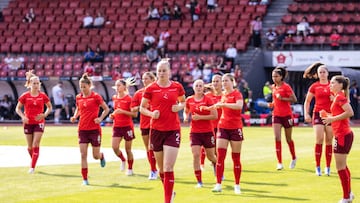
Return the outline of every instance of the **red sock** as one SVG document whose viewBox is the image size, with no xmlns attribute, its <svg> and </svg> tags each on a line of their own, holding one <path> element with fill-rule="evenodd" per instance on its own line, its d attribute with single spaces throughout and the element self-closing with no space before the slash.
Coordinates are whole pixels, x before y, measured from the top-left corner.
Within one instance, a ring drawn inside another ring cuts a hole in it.
<svg viewBox="0 0 360 203">
<path fill-rule="evenodd" d="M 28 148 L 28 152 L 31 158 L 32 158 L 33 151 L 32 148 Z"/>
<path fill-rule="evenodd" d="M 339 170 L 338 173 L 341 183 L 343 191 L 343 198 L 345 199 L 349 199 L 350 188 L 349 185 L 350 179 L 349 174 L 348 174 L 346 169 L 342 169 L 344 170 Z"/>
<path fill-rule="evenodd" d="M 131 160 L 126 161 L 128 162 L 128 169 L 131 170 L 132 170 L 132 168 L 134 160 L 133 159 Z"/>
<path fill-rule="evenodd" d="M 233 170 L 235 179 L 235 184 L 239 185 L 238 184 L 240 183 L 241 171 L 242 168 L 240 160 L 240 153 L 232 153 L 233 166 Z"/>
<path fill-rule="evenodd" d="M 346 165 L 345 171 L 346 170 L 348 178 L 348 186 L 350 193 L 351 191 L 351 175 L 350 171 Z"/>
<path fill-rule="evenodd" d="M 124 162 L 125 160 L 126 162 L 126 160 L 121 151 L 122 150 L 120 150 L 117 156 Z"/>
<path fill-rule="evenodd" d="M 156 165 L 156 161 L 155 157 L 154 152 L 153 150 L 149 150 L 147 154 L 148 154 L 148 159 L 150 164 L 151 170 L 152 171 L 157 171 Z"/>
<path fill-rule="evenodd" d="M 194 173 L 198 183 L 202 183 L 202 175 L 201 170 L 195 170 Z"/>
<path fill-rule="evenodd" d="M 289 149 L 292 156 L 292 160 L 296 159 L 295 150 L 295 148 L 293 140 L 291 140 L 288 144 Z"/>
<path fill-rule="evenodd" d="M 216 171 L 217 183 L 221 184 L 224 171 L 224 161 L 226 157 L 226 155 L 227 149 L 222 148 L 218 148 L 217 151 L 218 152 L 217 157 Z"/>
<path fill-rule="evenodd" d="M 330 167 L 331 163 L 332 155 L 333 148 L 332 150 L 332 145 L 326 145 L 325 153 L 326 159 L 326 166 L 329 167 Z"/>
<path fill-rule="evenodd" d="M 164 189 L 165 203 L 170 203 L 173 191 L 174 185 L 174 173 L 173 171 L 171 172 L 164 172 Z"/>
<path fill-rule="evenodd" d="M 35 168 L 39 155 L 39 147 L 33 147 L 32 159 L 31 164 L 31 168 Z"/>
<path fill-rule="evenodd" d="M 203 165 L 204 165 L 206 155 L 205 150 L 205 148 L 203 147 L 201 147 L 200 160 L 200 164 Z"/>
<path fill-rule="evenodd" d="M 160 178 L 163 184 L 164 184 L 164 173 L 159 173 Z"/>
<path fill-rule="evenodd" d="M 82 173 L 83 180 L 87 180 L 88 179 L 87 174 L 88 176 L 88 168 L 82 168 L 81 171 L 81 175 Z"/>
<path fill-rule="evenodd" d="M 276 147 L 276 154 L 278 161 L 278 163 L 282 163 L 282 148 L 281 141 L 275 141 Z"/>
<path fill-rule="evenodd" d="M 322 152 L 322 144 L 316 144 L 315 147 L 315 154 L 316 166 L 319 167 L 320 167 L 320 164 Z"/>
</svg>

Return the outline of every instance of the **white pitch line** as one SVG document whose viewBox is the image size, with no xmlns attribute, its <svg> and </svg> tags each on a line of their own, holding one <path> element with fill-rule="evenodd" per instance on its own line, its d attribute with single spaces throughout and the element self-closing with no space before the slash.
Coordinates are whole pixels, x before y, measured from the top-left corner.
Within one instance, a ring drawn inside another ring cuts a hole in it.
<svg viewBox="0 0 360 203">
<path fill-rule="evenodd" d="M 80 149 L 77 147 L 56 147 L 40 146 L 40 153 L 37 165 L 55 165 L 76 164 L 80 164 L 81 158 L 80 153 Z M 0 167 L 15 167 L 30 166 L 31 159 L 28 153 L 26 146 L 0 146 Z M 116 156 L 111 148 L 101 148 L 101 152 L 103 152 L 107 162 L 120 161 L 119 157 Z M 145 150 L 132 150 L 135 159 L 142 159 L 146 158 L 146 154 Z M 92 154 L 92 148 L 89 144 L 88 153 L 88 163 L 95 163 L 100 161 L 93 159 Z M 126 156 L 125 150 L 122 149 L 124 155 Z"/>
</svg>

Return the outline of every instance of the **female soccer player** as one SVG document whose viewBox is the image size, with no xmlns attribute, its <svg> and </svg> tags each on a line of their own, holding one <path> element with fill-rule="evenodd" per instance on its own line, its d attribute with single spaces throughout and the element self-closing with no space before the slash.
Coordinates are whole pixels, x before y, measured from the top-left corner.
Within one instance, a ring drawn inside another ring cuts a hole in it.
<svg viewBox="0 0 360 203">
<path fill-rule="evenodd" d="M 134 160 L 133 158 L 133 154 L 131 150 L 132 145 L 132 141 L 135 137 L 133 123 L 132 118 L 136 116 L 136 112 L 131 112 L 131 103 L 132 99 L 128 92 L 128 87 L 135 85 L 133 78 L 129 78 L 125 80 L 123 79 L 116 80 L 114 88 L 116 90 L 116 94 L 112 96 L 114 111 L 109 117 L 114 120 L 113 125 L 112 148 L 115 154 L 122 160 L 121 167 L 122 172 L 125 168 L 125 159 L 119 147 L 122 139 L 126 140 L 125 141 L 125 148 L 127 156 L 128 168 L 126 175 L 131 176 L 133 175 L 133 168 L 132 170 Z"/>
<path fill-rule="evenodd" d="M 275 136 L 275 140 L 276 152 L 278 162 L 277 166 L 277 170 L 283 170 L 282 157 L 281 134 L 281 128 L 284 127 L 285 131 L 286 140 L 288 144 L 290 152 L 292 156 L 292 160 L 290 163 L 289 168 L 292 169 L 296 166 L 296 159 L 295 148 L 294 143 L 292 139 L 292 129 L 293 123 L 292 112 L 290 104 L 297 101 L 297 99 L 292 89 L 284 80 L 287 74 L 286 68 L 280 67 L 276 67 L 272 72 L 272 78 L 274 83 L 273 87 L 273 101 L 270 106 L 273 106 L 273 124 L 272 124 Z"/>
<path fill-rule="evenodd" d="M 233 88 L 236 87 L 235 80 L 234 76 L 227 73 L 222 76 L 222 86 L 224 90 L 221 101 L 213 105 L 213 107 L 222 109 L 222 114 L 218 125 L 217 144 L 216 143 L 217 153 L 216 176 L 217 182 L 215 186 L 212 191 L 215 192 L 221 192 L 222 188 L 221 182 L 223 177 L 224 169 L 224 162 L 226 157 L 227 149 L 228 145 L 230 144 L 232 151 L 233 168 L 235 180 L 234 190 L 235 194 L 241 194 L 240 185 L 241 167 L 240 156 L 242 144 L 243 138 L 244 140 L 242 129 L 243 126 L 242 121 L 241 113 L 243 106 L 243 98 L 241 93 L 236 89 Z"/>
<path fill-rule="evenodd" d="M 52 110 L 52 106 L 50 100 L 46 94 L 40 91 L 41 85 L 39 77 L 32 73 L 32 70 L 26 73 L 26 78 L 25 87 L 31 90 L 24 93 L 19 97 L 18 102 L 16 108 L 16 113 L 21 117 L 23 124 L 24 128 L 24 132 L 28 146 L 28 151 L 30 155 L 31 159 L 31 165 L 28 173 L 33 174 L 39 155 L 40 142 L 44 131 L 45 123 L 45 118 L 50 114 Z M 44 104 L 46 106 L 46 110 L 44 113 Z M 24 112 L 21 110 L 24 106 Z"/>
<path fill-rule="evenodd" d="M 349 85 L 350 83 L 349 78 L 342 76 L 338 75 L 333 77 L 330 82 L 330 90 L 334 93 L 335 97 L 332 103 L 331 108 L 331 115 L 329 115 L 322 117 L 324 124 L 326 125 L 330 124 L 333 129 L 335 137 L 334 150 L 334 155 L 337 169 L 340 180 L 342 187 L 343 193 L 343 197 L 339 203 L 350 203 L 354 200 L 354 195 L 351 191 L 351 176 L 349 168 L 347 166 L 347 157 L 351 149 L 353 141 L 354 136 L 349 124 L 349 118 L 353 116 L 354 112 L 349 102 Z"/>
<path fill-rule="evenodd" d="M 79 81 L 79 85 L 81 93 L 76 96 L 76 108 L 74 114 L 69 120 L 73 123 L 80 117 L 78 128 L 78 132 L 79 144 L 81 156 L 81 172 L 83 179 L 83 185 L 89 185 L 88 178 L 88 169 L 87 156 L 88 146 L 91 142 L 93 155 L 94 159 L 100 159 L 100 163 L 101 167 L 105 167 L 106 162 L 105 161 L 104 154 L 100 152 L 101 140 L 101 129 L 100 124 L 109 112 L 109 108 L 108 107 L 101 96 L 97 93 L 91 90 L 93 86 L 91 79 L 88 77 L 87 73 L 84 73 Z M 100 110 L 100 106 L 103 110 L 99 118 L 98 115 Z"/>
<path fill-rule="evenodd" d="M 211 124 L 211 120 L 217 119 L 217 112 L 215 109 L 207 110 L 201 108 L 208 107 L 213 105 L 212 99 L 204 95 L 204 82 L 201 80 L 196 80 L 193 84 L 194 95 L 187 98 L 184 113 L 184 123 L 187 123 L 191 118 L 190 138 L 193 157 L 193 161 L 194 173 L 197 180 L 196 188 L 200 188 L 203 186 L 202 177 L 200 166 L 200 157 L 201 145 L 205 148 L 208 159 L 212 162 L 214 167 L 216 163 L 215 150 L 215 141 L 212 123 Z"/>
<path fill-rule="evenodd" d="M 150 164 L 150 168 L 151 168 L 148 179 L 151 180 L 156 180 L 158 175 L 158 173 L 156 167 L 156 162 L 154 153 L 150 146 L 149 136 L 150 130 L 150 117 L 140 114 L 140 128 L 144 144 L 147 151 L 147 157 Z M 140 107 L 142 96 L 146 87 L 156 80 L 156 79 L 155 75 L 151 72 L 145 72 L 142 76 L 142 81 L 144 85 L 144 88 L 140 89 L 141 90 L 136 91 L 132 99 L 132 111 L 137 112 L 138 112 Z"/>
<path fill-rule="evenodd" d="M 145 115 L 151 117 L 151 124 L 150 141 L 154 151 L 160 174 L 160 177 L 163 181 L 165 203 L 168 203 L 172 201 L 174 194 L 173 190 L 174 184 L 174 174 L 173 170 L 179 149 L 181 137 L 180 134 L 180 121 L 178 115 L 179 111 L 183 110 L 185 103 L 185 93 L 184 89 L 180 83 L 170 80 L 170 64 L 167 59 L 162 59 L 157 65 L 157 70 L 156 70 L 158 79 L 153 83 L 147 87 L 146 87 L 140 107 L 140 112 Z M 151 103 L 151 110 L 147 109 Z"/>
<path fill-rule="evenodd" d="M 330 174 L 330 166 L 332 154 L 332 144 L 333 134 L 331 126 L 325 126 L 320 117 L 320 111 L 323 110 L 330 113 L 330 108 L 332 96 L 329 87 L 329 82 L 328 78 L 329 74 L 328 70 L 324 64 L 318 62 L 313 64 L 306 69 L 304 73 L 304 78 L 316 78 L 319 80 L 312 84 L 309 89 L 304 104 L 304 114 L 306 122 L 311 122 L 310 108 L 310 104 L 313 98 L 315 98 L 315 103 L 312 122 L 316 137 L 315 138 L 315 157 L 316 165 L 315 172 L 317 176 L 321 176 L 321 170 L 320 163 L 321 161 L 322 147 L 325 139 L 326 148 L 325 148 L 326 166 L 324 170 L 324 173 L 329 176 Z"/>
</svg>

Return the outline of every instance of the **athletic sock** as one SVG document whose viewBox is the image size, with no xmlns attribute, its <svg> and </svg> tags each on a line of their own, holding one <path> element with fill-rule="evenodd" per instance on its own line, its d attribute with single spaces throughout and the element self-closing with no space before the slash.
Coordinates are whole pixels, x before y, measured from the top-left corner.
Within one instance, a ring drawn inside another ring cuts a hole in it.
<svg viewBox="0 0 360 203">
<path fill-rule="evenodd" d="M 235 184 L 238 185 L 240 183 L 241 171 L 242 168 L 240 160 L 240 153 L 232 153 L 233 166 L 233 170 L 235 179 Z"/>
<path fill-rule="evenodd" d="M 224 159 L 225 161 L 227 149 L 222 148 L 218 148 L 217 151 L 218 152 L 217 157 L 218 155 L 217 159 L 216 170 L 217 183 L 221 184 L 224 171 Z"/>
<path fill-rule="evenodd" d="M 322 152 L 322 144 L 316 144 L 315 147 L 315 154 L 316 166 L 319 167 L 320 167 L 321 158 Z"/>
<path fill-rule="evenodd" d="M 351 191 L 351 174 L 349 169 L 346 165 L 345 171 L 346 170 L 348 178 L 348 186 L 350 193 Z"/>
<path fill-rule="evenodd" d="M 122 160 L 120 161 L 124 161 L 122 162 L 126 161 L 125 157 L 124 157 L 122 152 L 121 151 L 120 149 L 119 152 L 117 156 Z"/>
<path fill-rule="evenodd" d="M 295 150 L 295 146 L 293 140 L 291 140 L 288 144 L 289 149 L 292 157 L 292 160 L 295 160 L 296 158 Z"/>
<path fill-rule="evenodd" d="M 164 185 L 164 173 L 159 172 L 161 173 L 159 173 L 160 179 Z"/>
<path fill-rule="evenodd" d="M 149 150 L 148 153 L 148 157 L 151 169 L 151 171 L 157 171 L 156 165 L 156 161 L 155 157 L 154 152 L 153 150 Z"/>
<path fill-rule="evenodd" d="M 133 159 L 131 160 L 126 161 L 128 162 L 128 169 L 131 170 L 132 170 L 134 160 Z"/>
<path fill-rule="evenodd" d="M 202 175 L 201 170 L 195 170 L 194 173 L 198 183 L 202 183 Z"/>
<path fill-rule="evenodd" d="M 282 163 L 282 148 L 281 141 L 275 141 L 276 153 L 277 158 L 278 162 L 278 163 Z"/>
<path fill-rule="evenodd" d="M 35 168 L 39 155 L 39 147 L 33 147 L 32 159 L 31 164 L 31 168 Z"/>
<path fill-rule="evenodd" d="M 203 165 L 204 165 L 206 155 L 205 150 L 205 148 L 203 147 L 201 147 L 200 160 L 200 164 Z"/>
<path fill-rule="evenodd" d="M 88 168 L 82 168 L 81 171 L 81 175 L 82 173 L 83 180 L 87 180 L 88 178 Z"/>
<path fill-rule="evenodd" d="M 343 191 L 343 198 L 345 199 L 349 199 L 350 190 L 349 185 L 349 178 L 350 180 L 349 174 L 348 174 L 346 169 L 341 169 L 343 170 L 338 170 L 338 174 L 340 179 Z"/>
<path fill-rule="evenodd" d="M 330 167 L 331 163 L 332 156 L 333 150 L 332 145 L 326 145 L 325 152 L 326 162 L 326 166 L 329 167 Z"/>
<path fill-rule="evenodd" d="M 171 201 L 174 185 L 174 172 L 172 171 L 170 172 L 164 172 L 164 191 L 165 203 L 170 203 Z"/>
</svg>

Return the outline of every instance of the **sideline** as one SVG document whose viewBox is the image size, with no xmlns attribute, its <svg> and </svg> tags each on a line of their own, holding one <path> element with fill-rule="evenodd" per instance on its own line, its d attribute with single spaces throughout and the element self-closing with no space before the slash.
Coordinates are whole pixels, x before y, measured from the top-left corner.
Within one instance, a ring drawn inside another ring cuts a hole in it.
<svg viewBox="0 0 360 203">
<path fill-rule="evenodd" d="M 38 161 L 36 166 L 53 165 L 78 164 L 80 164 L 81 159 L 79 149 L 78 147 L 56 147 L 40 146 L 40 153 Z M 9 167 L 16 167 L 29 166 L 31 160 L 29 155 L 27 151 L 27 146 L 0 146 L 0 168 Z M 104 154 L 106 161 L 109 162 L 119 161 L 120 159 L 116 156 L 111 148 L 103 148 L 102 146 L 101 150 Z M 132 150 L 134 155 L 134 159 L 142 159 L 146 158 L 146 154 L 145 150 Z M 96 163 L 100 161 L 93 159 L 91 146 L 89 146 L 88 153 L 88 163 Z M 125 157 L 126 155 L 125 151 L 122 149 Z"/>
</svg>

